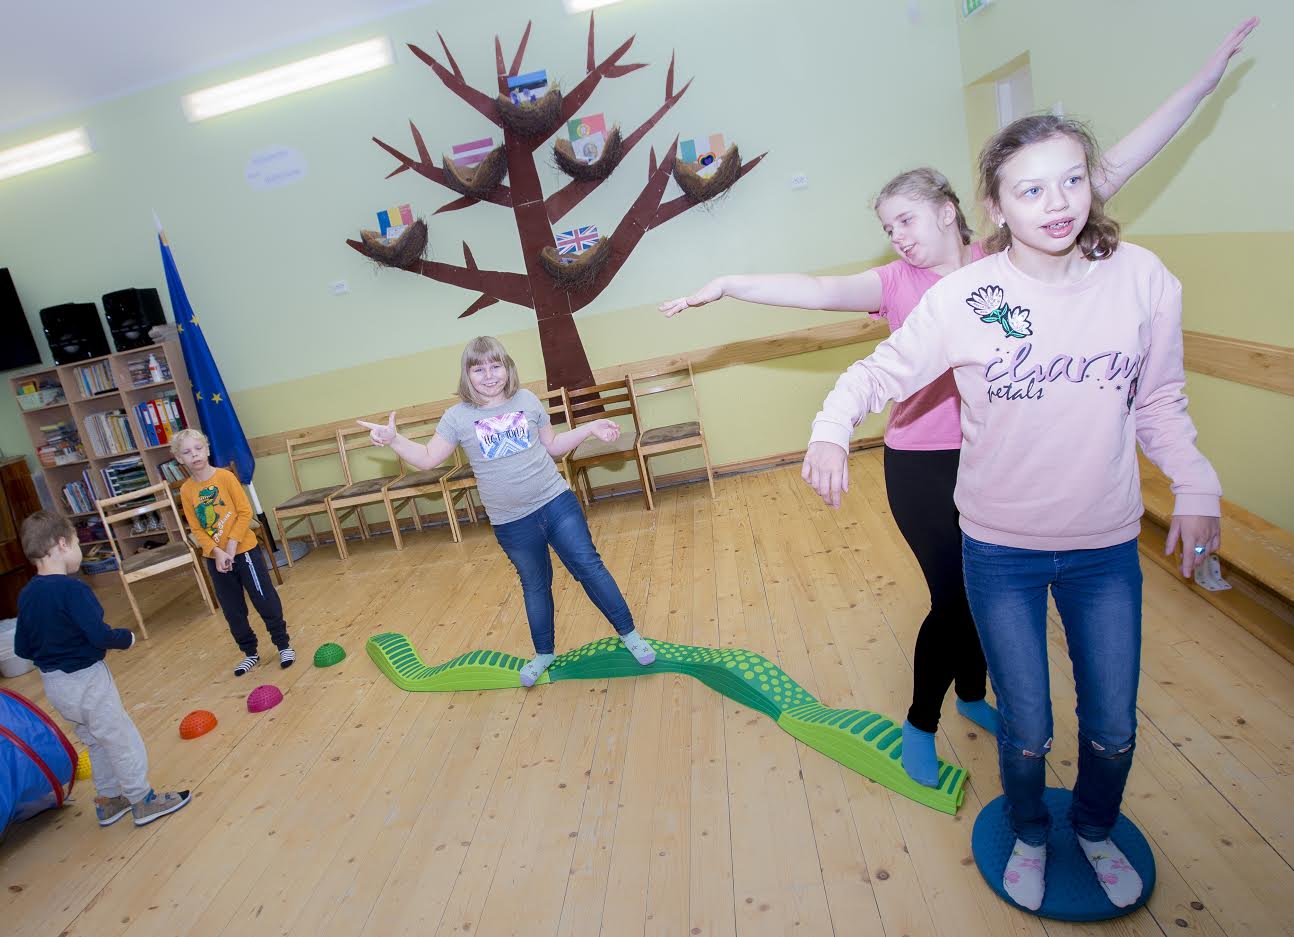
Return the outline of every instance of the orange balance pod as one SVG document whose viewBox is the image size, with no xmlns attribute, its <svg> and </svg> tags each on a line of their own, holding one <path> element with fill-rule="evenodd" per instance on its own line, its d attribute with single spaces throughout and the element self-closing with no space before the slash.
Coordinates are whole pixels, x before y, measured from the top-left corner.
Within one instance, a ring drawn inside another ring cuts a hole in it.
<svg viewBox="0 0 1294 937">
<path fill-rule="evenodd" d="M 182 739 L 191 740 L 206 734 L 216 727 L 218 721 L 212 712 L 204 710 L 198 710 L 190 713 L 183 718 L 179 727 L 179 732 Z"/>
</svg>

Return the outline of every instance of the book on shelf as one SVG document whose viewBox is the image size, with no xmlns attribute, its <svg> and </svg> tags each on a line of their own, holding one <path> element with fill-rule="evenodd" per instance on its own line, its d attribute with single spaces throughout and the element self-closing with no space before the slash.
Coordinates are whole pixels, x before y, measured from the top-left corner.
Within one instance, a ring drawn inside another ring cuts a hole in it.
<svg viewBox="0 0 1294 937">
<path fill-rule="evenodd" d="M 44 438 L 44 443 L 37 447 L 37 456 L 41 466 L 50 467 L 83 461 L 85 457 L 80 438 L 74 423 L 69 420 L 61 420 L 38 427 Z"/>
<path fill-rule="evenodd" d="M 75 368 L 74 373 L 83 395 L 87 398 L 118 389 L 110 366 L 110 362 L 106 360 Z"/>
<path fill-rule="evenodd" d="M 68 505 L 71 513 L 78 514 L 87 513 L 95 510 L 93 492 L 84 481 L 78 480 L 69 483 L 62 488 L 65 501 Z"/>
<path fill-rule="evenodd" d="M 167 482 L 183 482 L 188 476 L 175 458 L 159 464 L 159 470 Z"/>
<path fill-rule="evenodd" d="M 136 448 L 135 438 L 124 410 L 118 409 L 88 415 L 85 419 L 85 425 L 95 455 L 100 458 L 123 453 Z"/>
<path fill-rule="evenodd" d="M 171 392 L 135 405 L 136 415 L 147 446 L 156 446 L 169 443 L 172 437 L 187 426 L 176 393 Z"/>
<path fill-rule="evenodd" d="M 136 456 L 114 461 L 100 470 L 109 497 L 116 497 L 146 487 L 150 484 L 142 458 Z"/>
</svg>

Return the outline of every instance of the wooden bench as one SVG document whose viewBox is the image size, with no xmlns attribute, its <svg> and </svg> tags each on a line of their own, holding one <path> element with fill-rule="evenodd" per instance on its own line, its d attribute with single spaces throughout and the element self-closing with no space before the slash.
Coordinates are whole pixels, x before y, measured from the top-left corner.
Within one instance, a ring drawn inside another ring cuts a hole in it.
<svg viewBox="0 0 1294 937">
<path fill-rule="evenodd" d="M 1211 592 L 1190 581 L 1188 587 L 1230 617 L 1288 660 L 1294 663 L 1294 534 L 1223 498 L 1222 536 L 1219 554 L 1223 577 L 1233 586 L 1229 591 Z M 1142 554 L 1180 577 L 1180 559 L 1163 556 L 1163 544 L 1171 519 L 1174 500 L 1167 477 L 1143 455 L 1141 461 L 1141 490 L 1146 512 L 1143 522 Z"/>
</svg>

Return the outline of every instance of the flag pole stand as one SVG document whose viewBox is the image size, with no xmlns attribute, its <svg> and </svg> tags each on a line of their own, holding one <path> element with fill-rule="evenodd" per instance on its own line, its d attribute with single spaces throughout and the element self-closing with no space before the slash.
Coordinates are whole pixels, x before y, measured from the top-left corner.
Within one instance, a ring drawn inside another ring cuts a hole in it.
<svg viewBox="0 0 1294 937">
<path fill-rule="evenodd" d="M 294 562 L 304 556 L 310 549 L 304 544 L 294 544 L 290 541 L 284 544 L 282 551 L 276 543 L 268 519 L 261 505 L 253 483 L 248 481 L 247 486 L 255 513 L 261 524 L 271 555 L 276 566 L 282 567 L 287 563 L 285 550 L 293 550 L 292 558 Z M 298 553 L 296 546 L 301 548 Z"/>
</svg>

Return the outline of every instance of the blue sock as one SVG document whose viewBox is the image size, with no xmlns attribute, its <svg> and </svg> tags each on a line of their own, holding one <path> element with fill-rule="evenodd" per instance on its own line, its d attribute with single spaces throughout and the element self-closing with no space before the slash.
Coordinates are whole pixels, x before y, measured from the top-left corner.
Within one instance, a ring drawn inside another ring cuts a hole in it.
<svg viewBox="0 0 1294 937">
<path fill-rule="evenodd" d="M 905 721 L 902 728 L 902 763 L 905 771 L 912 779 L 925 786 L 936 787 L 938 782 L 938 763 L 935 751 L 935 734 L 920 730 Z"/>
<path fill-rule="evenodd" d="M 978 725 L 986 731 L 996 737 L 999 725 L 999 716 L 997 710 L 984 699 L 971 702 L 967 702 L 957 698 L 956 703 L 956 709 L 964 717 Z"/>
</svg>

